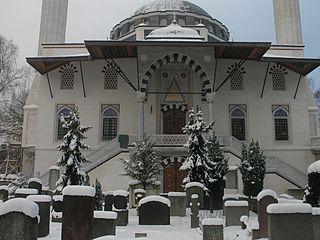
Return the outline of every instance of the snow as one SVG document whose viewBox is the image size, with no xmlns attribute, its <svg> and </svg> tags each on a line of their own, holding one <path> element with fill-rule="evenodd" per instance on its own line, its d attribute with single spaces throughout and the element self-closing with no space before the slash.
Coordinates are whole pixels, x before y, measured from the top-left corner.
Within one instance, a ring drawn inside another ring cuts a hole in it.
<svg viewBox="0 0 320 240">
<path fill-rule="evenodd" d="M 60 170 L 60 167 L 58 166 L 50 166 L 49 168 L 49 172 L 51 170 Z"/>
<path fill-rule="evenodd" d="M 13 198 L 15 199 L 11 199 L 2 204 L 0 208 L 0 216 L 12 212 L 21 212 L 30 217 L 33 218 L 37 217 L 39 213 L 39 208 L 37 204 L 30 200 L 22 198 Z"/>
<path fill-rule="evenodd" d="M 124 190 L 117 190 L 115 191 L 114 191 L 113 195 L 116 196 L 122 196 L 127 197 L 128 196 L 128 192 Z"/>
<path fill-rule="evenodd" d="M 117 213 L 112 211 L 94 211 L 94 218 L 99 219 L 117 219 Z"/>
<path fill-rule="evenodd" d="M 249 220 L 247 215 L 244 215 L 240 217 L 240 222 L 242 222 L 247 223 Z"/>
<path fill-rule="evenodd" d="M 308 174 L 313 173 L 318 173 L 316 172 L 320 173 L 320 160 L 317 161 L 313 163 L 309 166 L 307 172 L 308 170 Z"/>
<path fill-rule="evenodd" d="M 144 198 L 140 200 L 138 205 L 139 207 L 144 204 L 148 202 L 152 202 L 152 201 L 164 203 L 165 204 L 169 207 L 171 206 L 171 203 L 169 199 L 159 196 L 153 195 L 154 196 L 149 196 Z"/>
<path fill-rule="evenodd" d="M 42 185 L 42 180 L 38 178 L 30 178 L 28 181 L 28 183 L 32 182 L 36 182 Z"/>
<path fill-rule="evenodd" d="M 68 186 L 67 186 L 63 189 L 62 193 L 65 197 L 65 195 L 70 196 L 85 196 L 94 197 L 95 195 L 95 188 L 88 186 L 80 186 L 72 185 Z"/>
<path fill-rule="evenodd" d="M 294 199 L 279 198 L 278 199 L 278 203 L 284 204 L 287 203 L 294 203 L 299 204 L 304 202 L 302 200 Z"/>
<path fill-rule="evenodd" d="M 300 213 L 312 213 L 312 208 L 310 204 L 300 203 L 301 204 L 288 203 L 284 203 L 282 204 L 270 204 L 267 208 L 267 212 L 270 214 L 283 214 Z"/>
<path fill-rule="evenodd" d="M 112 195 L 113 197 L 114 193 L 113 191 L 108 191 L 104 194 L 107 195 Z"/>
<path fill-rule="evenodd" d="M 248 206 L 248 202 L 246 201 L 232 201 L 228 200 L 230 201 L 226 201 L 225 204 L 226 207 L 230 207 L 243 206 Z"/>
<path fill-rule="evenodd" d="M 199 198 L 198 194 L 192 194 L 191 197 L 191 199 L 198 199 Z"/>
<path fill-rule="evenodd" d="M 0 190 L 4 190 L 9 191 L 9 187 L 6 185 L 1 185 L 0 188 Z"/>
<path fill-rule="evenodd" d="M 63 218 L 62 217 L 62 212 L 55 212 L 53 209 L 52 213 L 52 217 L 59 219 Z"/>
<path fill-rule="evenodd" d="M 224 220 L 221 218 L 206 218 L 202 220 L 202 225 L 222 225 L 224 224 Z"/>
<path fill-rule="evenodd" d="M 55 195 L 52 197 L 53 201 L 63 201 L 63 195 Z"/>
<path fill-rule="evenodd" d="M 320 215 L 320 208 L 312 208 L 312 215 L 318 215 L 316 216 Z"/>
<path fill-rule="evenodd" d="M 238 170 L 238 166 L 234 166 L 236 165 L 232 166 L 229 166 L 228 170 L 231 171 L 233 171 Z"/>
<path fill-rule="evenodd" d="M 51 202 L 51 197 L 48 195 L 31 195 L 26 198 L 26 199 L 36 202 Z"/>
<path fill-rule="evenodd" d="M 18 188 L 15 192 L 15 194 L 28 194 L 33 195 L 31 194 L 36 195 L 38 194 L 38 190 L 37 189 L 25 188 Z"/>
<path fill-rule="evenodd" d="M 274 198 L 275 200 L 277 197 L 277 195 L 273 190 L 267 189 L 262 191 L 258 194 L 257 199 L 259 201 L 263 198 L 267 196 L 270 196 Z"/>
<path fill-rule="evenodd" d="M 186 193 L 184 192 L 170 192 L 169 191 L 168 196 L 172 196 L 185 197 L 186 195 Z"/>
<path fill-rule="evenodd" d="M 294 199 L 294 197 L 288 194 L 281 194 L 277 197 L 281 198 L 292 199 Z"/>
<path fill-rule="evenodd" d="M 185 186 L 186 189 L 192 187 L 197 187 L 204 188 L 203 184 L 198 182 L 189 182 L 191 183 L 187 183 Z"/>
<path fill-rule="evenodd" d="M 143 189 L 135 189 L 134 191 L 135 195 L 137 193 L 145 193 L 147 192 Z"/>
</svg>

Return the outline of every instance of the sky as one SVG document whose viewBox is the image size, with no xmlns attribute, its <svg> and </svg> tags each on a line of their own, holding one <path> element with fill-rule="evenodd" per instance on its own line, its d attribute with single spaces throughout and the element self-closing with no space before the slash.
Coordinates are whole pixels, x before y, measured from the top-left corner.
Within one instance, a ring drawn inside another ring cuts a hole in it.
<svg viewBox="0 0 320 240">
<path fill-rule="evenodd" d="M 258 41 L 275 42 L 275 36 L 272 0 L 189 0 L 205 9 L 212 17 L 217 19 L 227 26 L 231 35 L 231 40 L 236 41 Z M 110 31 L 114 25 L 131 15 L 137 9 L 151 0 L 69 0 L 66 42 L 83 42 L 83 40 L 96 39 L 108 39 Z M 41 0 L 0 0 L 0 34 L 15 42 L 19 48 L 20 53 L 19 60 L 20 65 L 25 64 L 25 56 L 37 56 L 37 51 L 40 25 L 41 5 Z M 320 4 L 320 0 L 300 0 L 300 10 L 301 14 L 303 39 L 305 46 L 305 57 L 320 57 L 320 13 L 319 15 Z M 315 83 L 315 87 L 320 87 L 320 67 L 309 75 Z"/>
</svg>

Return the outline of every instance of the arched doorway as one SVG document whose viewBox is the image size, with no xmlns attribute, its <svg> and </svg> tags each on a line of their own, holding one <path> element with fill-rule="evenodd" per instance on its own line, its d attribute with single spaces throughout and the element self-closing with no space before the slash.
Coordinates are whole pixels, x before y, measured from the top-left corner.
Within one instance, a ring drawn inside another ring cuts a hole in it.
<svg viewBox="0 0 320 240">
<path fill-rule="evenodd" d="M 167 111 L 163 112 L 163 134 L 183 134 L 182 129 L 186 124 L 186 113 L 183 111 L 179 109 L 174 108 L 172 109 L 168 109 Z"/>
<path fill-rule="evenodd" d="M 182 166 L 181 158 L 177 157 L 172 157 L 164 160 L 163 164 L 164 168 L 163 175 L 163 191 L 168 193 L 169 192 L 182 192 L 184 191 L 183 180 L 186 176 L 188 172 L 184 170 L 180 170 L 181 164 Z"/>
</svg>

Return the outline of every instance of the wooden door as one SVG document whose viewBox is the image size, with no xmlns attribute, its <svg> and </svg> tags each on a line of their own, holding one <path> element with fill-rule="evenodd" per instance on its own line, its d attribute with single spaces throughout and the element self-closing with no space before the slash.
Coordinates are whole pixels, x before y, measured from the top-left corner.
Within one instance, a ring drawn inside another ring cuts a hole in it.
<svg viewBox="0 0 320 240">
<path fill-rule="evenodd" d="M 178 109 L 170 109 L 163 113 L 163 134 L 183 134 L 182 129 L 185 125 L 186 121 L 186 113 Z"/>
<path fill-rule="evenodd" d="M 187 171 L 183 170 L 185 171 L 180 170 L 180 168 L 182 164 L 176 160 L 174 162 L 170 162 L 169 164 L 165 166 L 164 171 L 164 176 L 163 174 L 164 180 L 163 179 L 164 187 L 164 192 L 183 192 L 184 190 L 183 184 L 183 180 L 186 176 L 187 175 Z"/>
</svg>

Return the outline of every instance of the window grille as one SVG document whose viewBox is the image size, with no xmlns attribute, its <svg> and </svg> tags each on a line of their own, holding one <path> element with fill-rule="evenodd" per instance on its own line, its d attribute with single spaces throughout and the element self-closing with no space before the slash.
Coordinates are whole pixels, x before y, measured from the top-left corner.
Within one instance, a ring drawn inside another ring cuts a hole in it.
<svg viewBox="0 0 320 240">
<path fill-rule="evenodd" d="M 67 131 L 62 125 L 61 118 L 60 120 L 61 116 L 67 117 L 68 115 L 69 117 L 70 111 L 71 111 L 73 107 L 68 105 L 61 105 L 63 106 L 58 106 L 57 117 L 57 140 L 62 140 L 65 135 L 66 135 Z"/>
<path fill-rule="evenodd" d="M 286 69 L 278 64 L 270 68 L 269 74 L 273 75 L 272 76 L 272 79 L 273 91 L 286 91 L 286 83 L 285 76 L 287 73 Z"/>
<path fill-rule="evenodd" d="M 237 69 L 238 68 L 238 64 L 236 63 L 234 64 L 232 64 L 229 68 L 228 66 L 227 72 L 228 74 L 232 73 L 230 80 L 230 89 L 233 90 L 244 90 L 244 81 L 243 74 L 247 73 L 246 72 L 244 68 L 244 67 Z M 235 70 L 236 69 L 238 70 Z"/>
<path fill-rule="evenodd" d="M 72 64 L 69 63 L 61 67 L 59 71 L 61 79 L 60 82 L 60 89 L 66 90 L 70 90 L 74 88 L 74 82 L 75 74 L 77 71 L 77 67 Z"/>
<path fill-rule="evenodd" d="M 243 109 L 239 108 L 241 107 L 237 107 L 232 109 L 230 114 L 231 118 L 231 132 L 232 136 L 236 138 L 241 141 L 245 141 L 246 139 L 246 114 Z"/>
<path fill-rule="evenodd" d="M 102 117 L 102 140 L 107 141 L 111 140 L 117 137 L 118 131 L 118 105 L 107 105 L 103 108 Z"/>
<path fill-rule="evenodd" d="M 116 69 L 112 66 L 108 64 L 108 66 L 104 66 L 102 71 L 104 74 L 104 89 L 109 90 L 116 90 L 118 87 L 118 73 Z"/>
<path fill-rule="evenodd" d="M 187 25 L 186 24 L 185 20 L 181 18 L 179 18 L 178 21 L 178 25 L 183 26 Z"/>
<path fill-rule="evenodd" d="M 281 107 L 279 107 L 275 109 L 273 113 L 274 122 L 275 136 L 275 140 L 278 141 L 287 141 L 289 140 L 288 121 L 288 111 L 285 109 Z"/>
<path fill-rule="evenodd" d="M 160 21 L 160 26 L 167 26 L 167 19 L 166 18 L 162 18 Z"/>
</svg>

